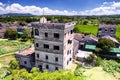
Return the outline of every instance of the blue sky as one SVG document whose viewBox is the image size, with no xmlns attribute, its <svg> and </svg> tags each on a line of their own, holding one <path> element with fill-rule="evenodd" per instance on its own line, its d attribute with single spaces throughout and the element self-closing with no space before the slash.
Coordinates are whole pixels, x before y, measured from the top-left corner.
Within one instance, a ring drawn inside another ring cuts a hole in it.
<svg viewBox="0 0 120 80">
<path fill-rule="evenodd" d="M 119 8 L 120 4 L 120 0 L 0 0 L 0 14 L 8 13 L 13 12 L 11 13 L 19 12 L 17 13 L 22 13 L 21 11 L 25 12 L 26 13 L 30 13 L 38 15 L 41 13 L 42 9 L 44 9 L 47 15 L 48 14 L 56 14 L 56 15 L 58 14 L 65 15 L 63 14 L 68 15 L 94 15 L 98 14 L 96 15 L 112 14 L 115 14 L 116 9 L 117 10 L 116 14 L 120 13 L 120 6 Z M 23 11 L 26 9 L 27 9 L 27 11 Z M 29 10 L 30 9 L 32 10 Z M 96 12 L 97 11 L 99 12 Z"/>
</svg>

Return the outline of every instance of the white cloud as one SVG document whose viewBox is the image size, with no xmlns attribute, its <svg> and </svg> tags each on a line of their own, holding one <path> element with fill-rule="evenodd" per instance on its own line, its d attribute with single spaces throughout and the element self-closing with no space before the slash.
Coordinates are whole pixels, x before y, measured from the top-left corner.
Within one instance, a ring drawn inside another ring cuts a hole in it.
<svg viewBox="0 0 120 80">
<path fill-rule="evenodd" d="M 80 11 L 74 11 L 60 10 L 54 10 L 47 7 L 45 7 L 43 8 L 32 5 L 33 6 L 23 6 L 17 3 L 14 3 L 10 5 L 7 5 L 0 2 L 0 14 L 11 13 L 30 13 L 36 15 L 42 15 L 43 11 L 44 8 L 45 15 L 105 15 L 116 14 L 120 14 L 120 2 L 116 2 L 112 1 L 114 2 L 105 2 L 99 7 L 94 8 L 90 10 Z"/>
<path fill-rule="evenodd" d="M 116 2 L 112 1 L 114 2 L 104 2 L 102 6 L 101 4 L 101 6 L 90 10 L 82 11 L 79 13 L 86 15 L 107 15 L 116 14 L 120 14 L 120 2 Z"/>
<path fill-rule="evenodd" d="M 44 9 L 45 14 L 48 15 L 75 15 L 76 14 L 77 16 L 77 12 L 75 11 L 69 11 L 65 10 L 61 11 L 59 10 L 54 10 L 47 8 L 49 7 L 45 7 L 43 8 L 39 7 L 32 5 L 34 6 L 23 6 L 17 3 L 12 3 L 14 4 L 8 5 L 5 7 L 0 7 L 0 14 L 11 13 L 30 13 L 36 15 L 42 15 Z"/>
<path fill-rule="evenodd" d="M 0 6 L 4 4 L 0 2 Z"/>
</svg>

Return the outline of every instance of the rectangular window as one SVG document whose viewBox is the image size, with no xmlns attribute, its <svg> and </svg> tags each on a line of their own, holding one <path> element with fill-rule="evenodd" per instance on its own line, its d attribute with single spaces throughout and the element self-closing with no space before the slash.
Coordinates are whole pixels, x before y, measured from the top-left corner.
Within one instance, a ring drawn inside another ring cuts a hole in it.
<svg viewBox="0 0 120 80">
<path fill-rule="evenodd" d="M 67 66 L 69 63 L 69 61 L 67 61 Z"/>
<path fill-rule="evenodd" d="M 58 67 L 55 67 L 55 70 L 58 70 Z"/>
<path fill-rule="evenodd" d="M 48 33 L 45 33 L 45 37 L 48 37 Z"/>
<path fill-rule="evenodd" d="M 39 33 L 38 29 L 35 29 L 35 35 L 39 35 Z"/>
<path fill-rule="evenodd" d="M 48 60 L 48 55 L 46 55 L 46 60 Z"/>
<path fill-rule="evenodd" d="M 54 38 L 59 38 L 59 34 L 58 33 L 54 33 Z"/>
<path fill-rule="evenodd" d="M 71 44 L 72 42 L 72 40 L 68 40 L 68 44 Z"/>
<path fill-rule="evenodd" d="M 67 55 L 69 55 L 69 49 L 67 52 Z"/>
<path fill-rule="evenodd" d="M 58 62 L 58 57 L 55 57 L 55 61 Z"/>
<path fill-rule="evenodd" d="M 71 49 L 69 53 L 71 54 Z"/>
<path fill-rule="evenodd" d="M 38 43 L 34 44 L 37 46 L 35 47 L 39 47 L 39 44 Z"/>
<path fill-rule="evenodd" d="M 100 31 L 103 29 L 99 28 L 99 32 Z"/>
<path fill-rule="evenodd" d="M 37 58 L 39 58 L 39 54 L 37 54 Z"/>
<path fill-rule="evenodd" d="M 115 30 L 112 29 L 109 31 L 113 32 Z"/>
<path fill-rule="evenodd" d="M 73 30 L 71 30 L 71 35 L 73 32 Z"/>
<path fill-rule="evenodd" d="M 59 46 L 54 46 L 54 50 L 59 50 Z"/>
<path fill-rule="evenodd" d="M 49 69 L 49 65 L 46 65 L 46 69 Z"/>
<path fill-rule="evenodd" d="M 27 61 L 24 61 L 24 64 L 27 64 Z"/>
<path fill-rule="evenodd" d="M 47 49 L 49 49 L 49 45 L 48 44 L 44 44 L 44 48 Z"/>
</svg>

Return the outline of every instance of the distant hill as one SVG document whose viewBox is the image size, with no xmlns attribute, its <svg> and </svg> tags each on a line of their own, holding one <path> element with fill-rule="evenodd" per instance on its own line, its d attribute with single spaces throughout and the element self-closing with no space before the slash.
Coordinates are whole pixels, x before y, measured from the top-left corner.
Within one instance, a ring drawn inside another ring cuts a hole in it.
<svg viewBox="0 0 120 80">
<path fill-rule="evenodd" d="M 29 13 L 8 13 L 6 14 L 2 14 L 2 16 L 35 16 Z"/>
</svg>

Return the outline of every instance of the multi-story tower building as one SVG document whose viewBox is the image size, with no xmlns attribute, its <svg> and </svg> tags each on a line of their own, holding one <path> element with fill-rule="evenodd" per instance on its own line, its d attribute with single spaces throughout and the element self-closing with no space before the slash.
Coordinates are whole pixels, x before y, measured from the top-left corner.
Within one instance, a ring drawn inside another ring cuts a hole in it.
<svg viewBox="0 0 120 80">
<path fill-rule="evenodd" d="M 115 37 L 116 29 L 116 25 L 108 24 L 109 25 L 103 24 L 99 24 L 98 35 L 98 37 L 100 37 L 108 35 L 112 37 Z"/>
<path fill-rule="evenodd" d="M 32 23 L 32 25 L 34 32 L 34 36 L 35 52 L 35 61 L 36 67 L 40 68 L 41 71 L 42 69 L 42 71 L 46 69 L 50 71 L 55 71 L 55 70 L 68 68 L 72 61 L 73 51 L 73 40 L 74 36 L 73 34 L 73 30 L 75 23 L 76 22 L 60 23 L 53 23 L 47 22 L 47 21 L 44 17 L 39 21 L 41 22 Z"/>
</svg>

